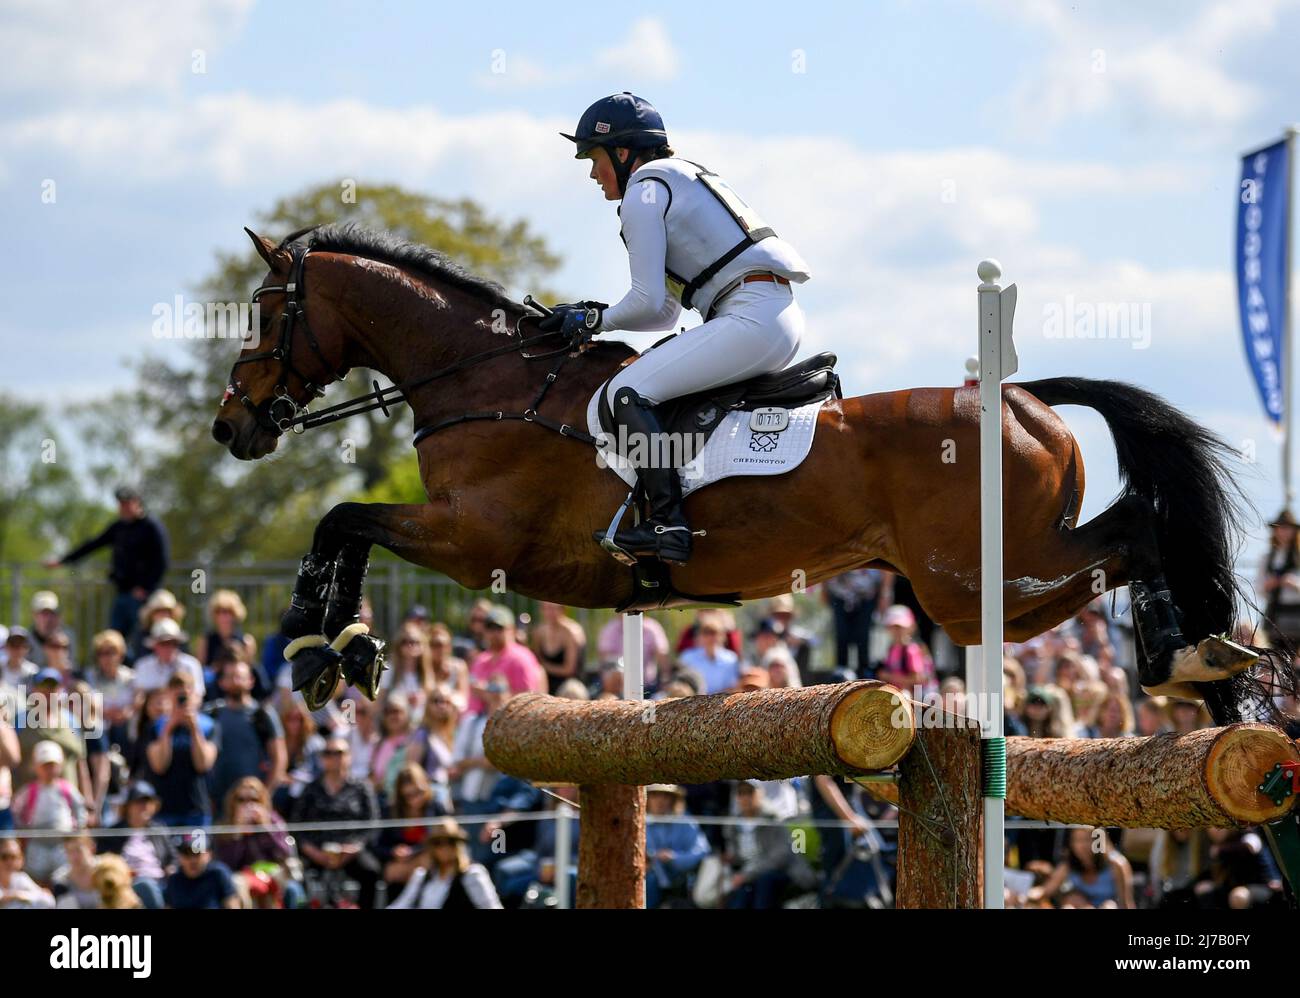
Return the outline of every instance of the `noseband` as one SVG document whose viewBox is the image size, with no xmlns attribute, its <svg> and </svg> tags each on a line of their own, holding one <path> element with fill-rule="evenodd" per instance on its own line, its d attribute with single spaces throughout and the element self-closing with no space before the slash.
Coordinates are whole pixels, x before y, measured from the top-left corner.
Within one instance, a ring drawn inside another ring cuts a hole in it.
<svg viewBox="0 0 1300 998">
<path fill-rule="evenodd" d="M 265 293 L 284 293 L 286 301 L 280 320 L 280 334 L 275 348 L 236 359 L 232 369 L 232 379 L 225 392 L 223 404 L 234 396 L 252 414 L 258 426 L 266 432 L 278 435 L 290 429 L 302 432 L 304 419 L 308 412 L 307 404 L 299 404 L 290 394 L 284 383 L 289 373 L 295 375 L 314 401 L 325 394 L 325 386 L 311 379 L 294 365 L 293 354 L 295 328 L 301 330 L 311 350 L 331 376 L 328 383 L 341 379 L 326 359 L 315 336 L 308 325 L 301 297 L 305 298 L 304 273 L 305 261 L 310 251 L 308 247 L 298 244 L 290 247 L 293 255 L 290 280 L 282 286 L 267 285 L 257 288 L 250 300 L 254 306 Z M 241 365 L 264 360 L 276 360 L 281 364 L 282 380 L 276 386 L 272 395 L 260 403 L 253 403 L 235 373 Z"/>
</svg>

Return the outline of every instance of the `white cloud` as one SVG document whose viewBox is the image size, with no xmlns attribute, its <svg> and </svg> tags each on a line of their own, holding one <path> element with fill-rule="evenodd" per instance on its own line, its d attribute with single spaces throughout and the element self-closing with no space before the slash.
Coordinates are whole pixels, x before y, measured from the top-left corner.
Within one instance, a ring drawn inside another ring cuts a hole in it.
<svg viewBox="0 0 1300 998">
<path fill-rule="evenodd" d="M 194 50 L 203 50 L 209 58 L 239 31 L 254 0 L 139 0 L 129 3 L 76 3 L 57 0 L 11 0 L 0 7 L 0 35 L 4 40 L 4 57 L 0 59 L 0 94 L 21 95 L 30 102 L 72 93 L 82 97 L 113 95 L 124 91 L 172 89 L 191 68 Z"/>
<path fill-rule="evenodd" d="M 1158 15 L 1167 23 L 1153 23 L 1150 7 L 1125 11 L 1107 7 L 1090 18 L 1087 7 L 1066 7 L 1041 0 L 1010 0 L 1000 5 L 1017 20 L 1038 25 L 1047 37 L 1045 55 L 1010 100 L 1025 130 L 1039 132 L 1073 118 L 1118 110 L 1143 123 L 1165 120 L 1178 127 L 1194 123 L 1201 132 L 1237 123 L 1257 108 L 1263 98 L 1259 88 L 1234 76 L 1228 64 L 1240 47 L 1271 34 L 1282 12 L 1295 6 L 1296 0 L 1266 0 L 1246 5 L 1226 0 L 1199 5 L 1179 4 Z"/>
<path fill-rule="evenodd" d="M 524 90 L 556 83 L 564 74 L 556 72 L 526 56 L 515 54 L 507 50 L 497 50 L 492 53 L 492 67 L 490 72 L 476 77 L 475 82 L 483 89 L 499 91 L 514 90 Z"/>
<path fill-rule="evenodd" d="M 518 91 L 538 87 L 563 85 L 591 79 L 594 71 L 620 81 L 660 82 L 671 80 L 678 74 L 679 59 L 666 27 L 659 19 L 645 17 L 634 22 L 624 40 L 595 51 L 592 55 L 565 59 L 561 65 L 547 65 L 507 50 L 494 50 L 492 70 L 476 77 L 476 84 L 483 89 L 498 91 Z"/>
<path fill-rule="evenodd" d="M 645 17 L 635 21 L 625 42 L 597 51 L 594 62 L 597 66 L 611 73 L 633 78 L 654 81 L 669 81 L 677 75 L 678 58 L 666 28 L 659 19 Z"/>
</svg>

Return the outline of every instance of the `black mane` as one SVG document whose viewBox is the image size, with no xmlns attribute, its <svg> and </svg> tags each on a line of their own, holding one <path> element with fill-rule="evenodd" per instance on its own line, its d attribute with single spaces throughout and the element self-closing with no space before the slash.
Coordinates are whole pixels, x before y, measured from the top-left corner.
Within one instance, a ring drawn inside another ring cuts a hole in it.
<svg viewBox="0 0 1300 998">
<path fill-rule="evenodd" d="M 468 292 L 496 307 L 518 313 L 522 306 L 508 297 L 498 283 L 473 275 L 442 253 L 429 247 L 403 239 L 391 233 L 372 230 L 353 222 L 327 224 L 311 230 L 308 246 L 314 250 L 339 252 L 364 257 L 407 269 L 441 283 L 448 284 Z"/>
</svg>

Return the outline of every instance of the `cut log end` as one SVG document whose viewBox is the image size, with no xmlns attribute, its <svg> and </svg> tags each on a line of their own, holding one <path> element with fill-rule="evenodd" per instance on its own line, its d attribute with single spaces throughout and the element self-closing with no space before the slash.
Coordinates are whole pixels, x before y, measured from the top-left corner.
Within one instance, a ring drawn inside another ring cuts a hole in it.
<svg viewBox="0 0 1300 998">
<path fill-rule="evenodd" d="M 847 767 L 867 771 L 883 770 L 895 764 L 908 752 L 915 738 L 915 723 L 910 705 L 901 692 L 887 684 L 858 688 L 847 695 L 835 706 L 830 723 L 830 734 L 837 756 Z"/>
<path fill-rule="evenodd" d="M 1240 724 L 1222 729 L 1206 757 L 1204 777 L 1209 793 L 1231 817 L 1242 823 L 1257 824 L 1277 819 L 1290 810 L 1295 802 L 1291 797 L 1278 806 L 1257 788 L 1275 764 L 1300 758 L 1296 745 L 1280 729 L 1260 724 Z"/>
<path fill-rule="evenodd" d="M 1277 806 L 1257 789 L 1275 763 L 1298 757 L 1295 744 L 1279 729 L 1253 722 L 1221 728 L 1204 728 L 1181 734 L 1105 739 L 1042 739 L 1009 737 L 1007 812 L 1030 818 L 1094 826 L 1176 829 L 1258 824 L 1280 818 L 1296 803 L 1292 798 Z"/>
</svg>

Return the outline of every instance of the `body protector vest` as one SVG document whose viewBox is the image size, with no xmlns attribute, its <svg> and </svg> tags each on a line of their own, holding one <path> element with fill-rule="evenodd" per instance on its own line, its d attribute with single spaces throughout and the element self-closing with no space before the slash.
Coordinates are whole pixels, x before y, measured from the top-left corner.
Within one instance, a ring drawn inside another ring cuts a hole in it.
<svg viewBox="0 0 1300 998">
<path fill-rule="evenodd" d="M 799 284 L 809 279 L 807 265 L 793 248 L 779 237 L 739 195 L 718 175 L 698 164 L 678 158 L 665 158 L 642 165 L 630 177 L 627 197 L 664 197 L 669 200 L 664 215 L 667 237 L 665 280 L 669 292 L 686 308 L 694 308 L 706 316 L 716 294 L 744 273 L 768 270 Z M 656 183 L 637 186 L 646 179 Z"/>
</svg>

